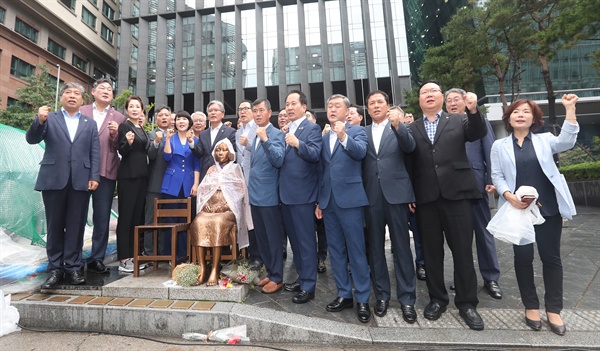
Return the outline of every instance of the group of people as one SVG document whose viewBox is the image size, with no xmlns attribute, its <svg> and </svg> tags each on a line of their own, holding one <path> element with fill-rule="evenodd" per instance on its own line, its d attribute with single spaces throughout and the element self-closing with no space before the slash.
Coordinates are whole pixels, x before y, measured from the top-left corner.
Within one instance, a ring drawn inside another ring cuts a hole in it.
<svg viewBox="0 0 600 351">
<path fill-rule="evenodd" d="M 47 250 L 50 274 L 43 287 L 49 289 L 67 278 L 72 285 L 85 282 L 81 249 L 89 192 L 93 196 L 94 230 L 92 253 L 86 264 L 88 271 L 103 273 L 110 203 L 118 179 L 119 213 L 117 244 L 120 271 L 133 271 L 133 227 L 152 219 L 148 207 L 156 197 L 175 198 L 197 197 L 192 242 L 203 269 L 200 283 L 217 284 L 221 247 L 230 244 L 235 231 L 240 248 L 248 246 L 250 259 L 265 266 L 267 274 L 257 283 L 263 293 L 294 292 L 292 302 L 302 304 L 314 299 L 318 272 L 326 270 L 315 233 L 316 219 L 324 220 L 325 241 L 338 293 L 325 310 L 335 312 L 356 306 L 357 319 L 365 324 L 371 320 L 371 287 L 375 295 L 373 312 L 382 318 L 387 312 L 391 297 L 391 286 L 384 247 L 387 229 L 392 246 L 397 298 L 405 322 L 416 322 L 416 279 L 425 279 L 430 297 L 423 316 L 431 321 L 440 318 L 450 302 L 444 279 L 444 241 L 453 253 L 455 304 L 467 326 L 478 331 L 485 328 L 477 309 L 477 278 L 473 262 L 472 243 L 475 235 L 479 267 L 487 292 L 494 298 L 503 298 L 498 282 L 500 272 L 493 237 L 485 228 L 491 216 L 486 195 L 498 191 L 501 206 L 528 207 L 514 193 L 520 185 L 534 185 L 540 194 L 538 202 L 546 222 L 534 229 L 544 269 L 546 315 L 552 331 L 563 336 L 566 328 L 560 316 L 562 305 L 562 269 L 560 257 L 561 216 L 569 219 L 576 211 L 551 155 L 574 146 L 578 129 L 575 114 L 576 95 L 566 94 L 561 98 L 567 115 L 560 135 L 532 134 L 543 125 L 541 109 L 530 100 L 514 101 L 502 116 L 509 137 L 495 141 L 489 123 L 478 108 L 476 95 L 456 88 L 445 92 L 437 81 L 427 81 L 418 88 L 422 118 L 415 120 L 400 108 L 391 106 L 386 92 L 373 90 L 365 100 L 373 124 L 363 127 L 363 110 L 341 94 L 331 95 L 326 105 L 328 123 L 323 131 L 307 108 L 307 96 L 295 89 L 286 96 L 285 108 L 279 111 L 277 128 L 270 123 L 272 108 L 267 98 L 238 104 L 238 130 L 224 124 L 224 103 L 214 100 L 207 105 L 207 114 L 178 111 L 171 122 L 171 110 L 165 106 L 156 109 L 156 129 L 148 134 L 140 127 L 144 112 L 141 98 L 130 96 L 125 107 L 127 119 L 110 106 L 113 91 L 109 81 L 99 80 L 93 85 L 94 104 L 81 107 L 83 88 L 75 83 L 66 83 L 61 91 L 62 111 L 49 113 L 49 107 L 41 107 L 27 134 L 28 143 L 47 142 L 36 189 L 42 191 L 48 222 Z M 514 247 L 516 273 L 528 327 L 541 330 L 539 304 L 533 279 L 533 244 Z M 290 242 L 297 278 L 289 283 L 282 281 L 286 235 Z M 167 239 L 159 250 L 185 253 L 187 237 L 181 236 L 176 249 L 167 246 Z M 210 276 L 204 261 L 206 247 L 212 247 L 213 264 Z M 416 252 L 414 264 L 410 246 L 409 228 L 413 233 Z M 145 239 L 144 250 L 154 249 Z"/>
</svg>

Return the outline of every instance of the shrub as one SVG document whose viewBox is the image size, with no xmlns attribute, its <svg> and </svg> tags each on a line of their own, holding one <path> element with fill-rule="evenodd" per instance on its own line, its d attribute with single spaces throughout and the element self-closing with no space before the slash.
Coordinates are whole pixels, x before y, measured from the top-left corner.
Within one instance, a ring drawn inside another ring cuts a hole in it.
<svg viewBox="0 0 600 351">
<path fill-rule="evenodd" d="M 589 162 L 566 166 L 560 168 L 560 172 L 563 173 L 567 181 L 588 180 L 596 179 L 600 179 L 600 161 L 595 162 Z"/>
</svg>

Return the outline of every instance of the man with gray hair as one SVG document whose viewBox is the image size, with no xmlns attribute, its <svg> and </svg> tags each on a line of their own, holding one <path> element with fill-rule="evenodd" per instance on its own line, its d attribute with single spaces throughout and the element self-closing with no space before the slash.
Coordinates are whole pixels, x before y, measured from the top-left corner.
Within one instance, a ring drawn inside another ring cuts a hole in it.
<svg viewBox="0 0 600 351">
<path fill-rule="evenodd" d="M 201 159 L 201 166 L 200 181 L 202 181 L 207 172 L 210 167 L 215 164 L 212 154 L 215 143 L 225 138 L 229 139 L 235 150 L 236 146 L 235 136 L 236 130 L 230 127 L 224 125 L 222 121 L 225 114 L 225 109 L 223 103 L 217 100 L 211 100 L 207 107 L 207 111 L 210 127 L 201 132 L 198 143 L 195 143 L 193 134 L 188 132 L 188 143 L 194 154 Z"/>
<path fill-rule="evenodd" d="M 191 117 L 193 122 L 192 129 L 193 132 L 195 137 L 198 138 L 201 132 L 206 129 L 206 116 L 203 112 L 199 111 L 197 111 L 193 113 L 192 112 Z"/>
<path fill-rule="evenodd" d="M 85 283 L 82 255 L 83 236 L 87 217 L 90 192 L 97 189 L 100 179 L 100 144 L 96 122 L 91 118 L 82 114 L 79 110 L 83 101 L 84 88 L 78 83 L 71 82 L 63 85 L 60 91 L 61 111 L 51 112 L 49 106 L 41 106 L 26 134 L 26 139 L 29 144 L 45 143 L 45 150 L 34 190 L 41 191 L 45 209 L 47 228 L 46 246 L 49 276 L 42 286 L 43 290 L 56 287 L 66 278 L 66 283 L 76 285 Z"/>
<path fill-rule="evenodd" d="M 500 270 L 496 250 L 494 238 L 486 228 L 491 218 L 488 199 L 488 193 L 496 192 L 491 180 L 491 161 L 490 156 L 492 144 L 496 141 L 493 130 L 488 120 L 484 118 L 489 133 L 481 139 L 465 143 L 466 153 L 483 198 L 471 201 L 473 212 L 473 221 L 479 269 L 484 282 L 484 287 L 490 296 L 496 299 L 502 299 L 502 294 L 498 282 L 500 275 Z M 458 88 L 451 88 L 445 94 L 445 104 L 447 112 L 453 114 L 465 114 L 465 97 L 468 92 Z"/>
</svg>

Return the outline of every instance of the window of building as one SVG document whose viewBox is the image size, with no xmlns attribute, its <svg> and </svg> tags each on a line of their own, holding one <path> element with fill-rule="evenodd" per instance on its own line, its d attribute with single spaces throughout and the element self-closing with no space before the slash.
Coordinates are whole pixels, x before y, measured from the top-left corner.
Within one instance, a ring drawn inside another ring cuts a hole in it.
<svg viewBox="0 0 600 351">
<path fill-rule="evenodd" d="M 6 10 L 4 8 L 0 8 L 0 23 L 4 23 L 4 21 Z"/>
<path fill-rule="evenodd" d="M 113 32 L 104 24 L 102 24 L 101 29 L 101 36 L 112 45 L 113 43 Z"/>
<path fill-rule="evenodd" d="M 16 18 L 15 27 L 15 32 L 16 32 L 22 35 L 30 40 L 37 43 L 37 39 L 39 31 L 30 25 L 18 18 Z"/>
<path fill-rule="evenodd" d="M 68 8 L 73 11 L 75 10 L 76 2 L 76 0 L 58 0 L 62 3 Z"/>
<path fill-rule="evenodd" d="M 87 72 L 87 66 L 88 62 L 83 59 L 74 54 L 73 53 L 72 61 L 72 65 L 84 72 Z"/>
<path fill-rule="evenodd" d="M 96 26 L 96 16 L 91 13 L 85 6 L 82 6 L 82 21 L 95 30 Z"/>
<path fill-rule="evenodd" d="M 62 46 L 55 41 L 50 38 L 48 40 L 48 45 L 47 50 L 50 52 L 63 59 L 65 58 L 66 50 L 66 48 Z"/>
<path fill-rule="evenodd" d="M 35 66 L 28 63 L 22 60 L 15 56 L 12 56 L 10 74 L 16 77 L 21 78 L 30 76 L 35 73 Z"/>
<path fill-rule="evenodd" d="M 113 20 L 114 20 L 115 11 L 112 7 L 107 4 L 106 0 L 103 3 L 102 11 L 105 16 L 112 21 Z"/>
<path fill-rule="evenodd" d="M 132 24 L 131 27 L 131 33 L 133 38 L 138 39 L 139 37 L 139 28 L 138 24 Z"/>
<path fill-rule="evenodd" d="M 91 2 L 96 8 L 97 6 L 97 0 L 89 0 L 90 4 Z"/>
<path fill-rule="evenodd" d="M 57 83 L 57 78 L 54 76 L 50 74 L 48 74 L 48 85 L 54 87 L 56 87 Z M 61 79 L 59 83 L 59 84 L 61 87 L 64 83 L 65 82 Z"/>
<path fill-rule="evenodd" d="M 94 68 L 93 73 L 93 78 L 96 79 L 105 78 L 106 76 L 106 74 L 105 73 L 101 71 L 96 68 Z"/>
</svg>

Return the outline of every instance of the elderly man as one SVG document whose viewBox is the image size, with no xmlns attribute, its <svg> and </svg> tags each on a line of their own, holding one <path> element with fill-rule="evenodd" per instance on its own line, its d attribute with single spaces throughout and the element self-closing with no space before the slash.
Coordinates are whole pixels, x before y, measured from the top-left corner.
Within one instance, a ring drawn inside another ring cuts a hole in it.
<svg viewBox="0 0 600 351">
<path fill-rule="evenodd" d="M 118 135 L 117 129 L 119 125 L 125 121 L 125 117 L 119 112 L 110 106 L 114 96 L 112 83 L 109 79 L 103 78 L 95 82 L 91 93 L 94 98 L 94 103 L 80 107 L 81 114 L 91 117 L 96 121 L 100 143 L 100 181 L 98 187 L 92 194 L 93 220 L 94 226 L 92 238 L 92 246 L 91 253 L 87 261 L 87 270 L 94 273 L 107 273 L 109 269 L 103 264 L 108 241 L 110 216 L 116 183 L 117 173 L 120 161 L 117 153 Z"/>
<path fill-rule="evenodd" d="M 48 289 L 58 286 L 66 277 L 66 282 L 75 285 L 85 283 L 82 255 L 83 236 L 87 217 L 90 192 L 97 190 L 100 180 L 100 142 L 96 123 L 91 117 L 81 114 L 80 110 L 83 100 L 84 89 L 80 84 L 72 82 L 63 85 L 60 91 L 61 111 L 51 112 L 49 106 L 40 107 L 37 115 L 26 133 L 26 141 L 31 144 L 36 144 L 44 140 L 45 150 L 34 190 L 41 191 L 46 213 L 47 229 L 46 247 L 49 276 L 41 288 Z"/>
<path fill-rule="evenodd" d="M 200 133 L 199 143 L 194 143 L 194 133 L 188 133 L 187 137 L 189 146 L 195 155 L 201 159 L 201 165 L 200 182 L 204 178 L 209 168 L 215 163 L 212 154 L 215 143 L 227 137 L 235 148 L 236 144 L 235 136 L 236 130 L 230 127 L 226 126 L 222 123 L 225 113 L 225 109 L 223 103 L 217 100 L 213 100 L 207 105 L 207 110 L 210 126 Z"/>
<path fill-rule="evenodd" d="M 424 117 L 409 125 L 417 145 L 411 157 L 414 187 L 416 199 L 418 225 L 422 240 L 427 271 L 426 280 L 431 300 L 424 310 L 424 318 L 431 320 L 437 320 L 446 309 L 449 302 L 449 298 L 444 283 L 444 242 L 447 242 L 452 252 L 456 290 L 455 304 L 461 317 L 470 328 L 476 330 L 484 330 L 484 323 L 476 308 L 478 303 L 477 292 L 477 280 L 472 257 L 473 230 L 471 200 L 480 199 L 482 194 L 479 189 L 466 154 L 465 142 L 478 140 L 487 134 L 487 129 L 484 119 L 477 106 L 477 98 L 473 93 L 466 96 L 466 115 L 451 115 L 442 110 L 444 97 L 441 85 L 435 81 L 426 81 L 419 89 L 419 102 Z"/>
<path fill-rule="evenodd" d="M 193 132 L 195 137 L 198 138 L 201 132 L 206 129 L 206 116 L 203 112 L 199 111 L 197 111 L 193 113 L 192 112 L 191 117 L 193 122 L 192 129 Z"/>
<path fill-rule="evenodd" d="M 496 299 L 502 299 L 502 293 L 498 284 L 500 273 L 494 238 L 486 228 L 491 218 L 487 194 L 495 191 L 491 178 L 491 162 L 490 158 L 491 148 L 495 140 L 494 134 L 489 121 L 485 119 L 488 130 L 487 136 L 472 142 L 466 142 L 465 146 L 468 158 L 476 178 L 478 187 L 482 194 L 482 199 L 472 201 L 473 221 L 479 269 L 484 282 L 484 287 L 490 296 Z M 460 115 L 464 114 L 466 106 L 465 99 L 467 93 L 463 89 L 451 88 L 445 94 L 446 109 L 448 113 Z"/>
</svg>

